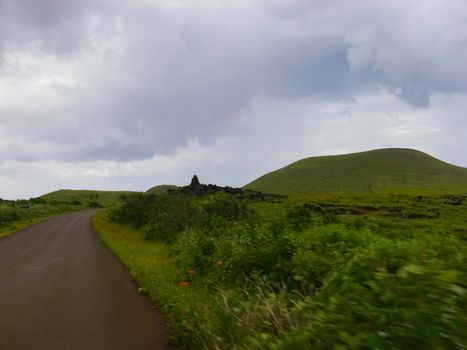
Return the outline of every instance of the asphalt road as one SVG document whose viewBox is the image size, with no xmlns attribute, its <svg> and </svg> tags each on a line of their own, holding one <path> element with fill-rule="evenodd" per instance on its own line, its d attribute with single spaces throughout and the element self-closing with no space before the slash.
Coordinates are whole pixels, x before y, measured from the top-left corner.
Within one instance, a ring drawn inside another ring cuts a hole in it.
<svg viewBox="0 0 467 350">
<path fill-rule="evenodd" d="M 90 219 L 95 211 L 89 210 L 60 216 L 31 227 L 0 240 L 0 349 L 102 349 L 168 349 L 168 337 L 160 316 L 151 308 L 149 302 L 137 292 L 137 288 L 124 267 L 107 249 L 100 241 L 92 229 Z"/>
</svg>

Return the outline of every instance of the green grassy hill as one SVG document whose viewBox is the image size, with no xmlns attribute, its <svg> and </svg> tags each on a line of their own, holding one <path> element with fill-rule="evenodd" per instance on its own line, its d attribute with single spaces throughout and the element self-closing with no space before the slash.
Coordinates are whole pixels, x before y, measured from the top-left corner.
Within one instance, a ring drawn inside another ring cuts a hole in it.
<svg viewBox="0 0 467 350">
<path fill-rule="evenodd" d="M 125 194 L 134 193 L 129 191 L 108 191 L 86 190 L 75 190 L 63 189 L 43 195 L 42 198 L 49 202 L 69 202 L 78 201 L 82 203 L 83 205 L 87 205 L 88 201 L 91 200 L 96 199 L 98 203 L 104 206 L 109 206 L 114 204 L 118 202 L 121 194 Z"/>
<path fill-rule="evenodd" d="M 170 189 L 176 189 L 179 187 L 175 185 L 157 185 L 159 186 L 155 186 L 147 190 L 145 193 L 154 193 L 156 194 L 165 193 Z"/>
<path fill-rule="evenodd" d="M 306 195 L 334 193 L 385 192 L 459 192 L 467 193 L 467 168 L 459 167 L 446 163 L 420 151 L 409 149 L 380 149 L 370 151 L 343 155 L 311 157 L 293 163 L 285 167 L 267 174 L 246 185 L 244 188 L 258 190 L 267 193 L 275 193 L 293 195 Z"/>
</svg>

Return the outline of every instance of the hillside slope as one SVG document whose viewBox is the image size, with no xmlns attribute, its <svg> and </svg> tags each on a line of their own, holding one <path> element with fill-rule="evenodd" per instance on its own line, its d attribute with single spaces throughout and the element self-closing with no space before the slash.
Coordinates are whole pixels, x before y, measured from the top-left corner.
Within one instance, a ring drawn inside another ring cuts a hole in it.
<svg viewBox="0 0 467 350">
<path fill-rule="evenodd" d="M 87 204 L 89 200 L 97 200 L 98 203 L 104 206 L 109 206 L 114 204 L 118 202 L 120 195 L 124 194 L 135 193 L 128 191 L 109 191 L 87 190 L 77 190 L 64 189 L 56 191 L 40 196 L 44 199 L 49 202 L 67 202 L 78 201 L 83 204 Z"/>
<path fill-rule="evenodd" d="M 158 185 L 153 187 L 152 187 L 145 192 L 146 193 L 152 193 L 156 194 L 165 193 L 170 189 L 174 189 L 174 190 L 179 188 L 179 186 L 173 185 Z"/>
<path fill-rule="evenodd" d="M 320 194 L 342 192 L 384 192 L 388 191 L 405 192 L 417 191 L 440 192 L 448 191 L 467 192 L 467 168 L 459 167 L 446 163 L 420 151 L 409 149 L 392 149 L 381 149 L 344 155 L 312 157 L 297 161 L 285 167 L 264 175 L 243 187 L 268 193 L 276 193 L 294 195 Z"/>
</svg>

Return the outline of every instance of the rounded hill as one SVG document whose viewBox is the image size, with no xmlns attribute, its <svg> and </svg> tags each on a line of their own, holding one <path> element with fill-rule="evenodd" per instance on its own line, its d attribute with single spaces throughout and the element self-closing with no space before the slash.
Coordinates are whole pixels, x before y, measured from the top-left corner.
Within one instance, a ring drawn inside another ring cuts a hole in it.
<svg viewBox="0 0 467 350">
<path fill-rule="evenodd" d="M 151 188 L 146 191 L 145 193 L 157 194 L 166 193 L 170 190 L 174 190 L 179 188 L 178 186 L 174 185 L 169 185 L 165 184 L 163 185 L 158 185 Z"/>
<path fill-rule="evenodd" d="M 467 192 L 467 169 L 446 163 L 420 151 L 409 149 L 389 148 L 342 155 L 310 157 L 293 163 L 285 167 L 264 175 L 243 187 L 267 193 L 274 193 L 292 195 L 320 194 L 342 192 L 400 192 L 417 191 L 440 192 L 446 191 Z"/>
<path fill-rule="evenodd" d="M 100 205 L 105 207 L 113 205 L 119 202 L 119 199 L 122 194 L 130 194 L 136 192 L 128 191 L 110 191 L 88 190 L 80 190 L 62 189 L 40 196 L 48 202 L 52 203 L 75 204 L 81 204 L 85 205 L 89 203 L 89 201 L 94 201 Z"/>
</svg>

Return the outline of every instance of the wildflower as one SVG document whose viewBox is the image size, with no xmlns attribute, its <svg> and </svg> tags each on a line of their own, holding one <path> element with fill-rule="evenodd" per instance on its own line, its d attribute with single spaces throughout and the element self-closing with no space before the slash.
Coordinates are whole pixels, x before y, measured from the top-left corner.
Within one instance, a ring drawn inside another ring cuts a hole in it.
<svg viewBox="0 0 467 350">
<path fill-rule="evenodd" d="M 178 283 L 180 284 L 178 285 L 183 286 L 188 286 L 190 283 L 186 281 L 182 281 Z"/>
<path fill-rule="evenodd" d="M 219 266 L 223 266 L 224 262 L 222 260 L 218 260 L 217 262 L 216 260 L 216 266 L 221 267 Z"/>
<path fill-rule="evenodd" d="M 195 273 L 196 272 L 192 269 L 188 269 L 190 270 L 187 270 L 188 275 L 193 276 Z"/>
</svg>

